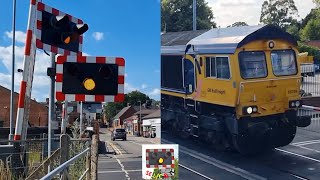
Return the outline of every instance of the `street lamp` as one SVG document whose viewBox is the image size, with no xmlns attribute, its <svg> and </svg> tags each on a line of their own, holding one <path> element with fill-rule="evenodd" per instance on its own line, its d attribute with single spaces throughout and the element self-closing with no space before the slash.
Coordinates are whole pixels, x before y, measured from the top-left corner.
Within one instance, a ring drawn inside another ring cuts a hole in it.
<svg viewBox="0 0 320 180">
<path fill-rule="evenodd" d="M 140 137 L 141 127 L 141 101 L 139 101 L 138 100 L 140 109 L 139 113 L 139 117 L 138 126 L 139 135 Z"/>
</svg>

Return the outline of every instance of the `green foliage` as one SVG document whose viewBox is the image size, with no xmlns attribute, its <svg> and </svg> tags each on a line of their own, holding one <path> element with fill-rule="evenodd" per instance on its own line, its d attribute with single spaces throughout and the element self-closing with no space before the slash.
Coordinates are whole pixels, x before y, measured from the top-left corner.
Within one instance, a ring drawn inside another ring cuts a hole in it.
<svg viewBox="0 0 320 180">
<path fill-rule="evenodd" d="M 247 26 L 249 25 L 245 22 L 236 22 L 231 25 L 227 26 L 228 27 L 238 27 L 243 26 Z"/>
<path fill-rule="evenodd" d="M 319 40 L 320 38 L 320 30 L 319 32 L 320 26 L 320 16 L 316 16 L 316 18 L 310 19 L 306 25 L 301 31 L 301 39 L 302 41 Z"/>
<path fill-rule="evenodd" d="M 187 31 L 192 30 L 193 12 L 192 5 L 194 0 L 161 0 L 161 30 L 168 32 Z M 216 24 L 213 20 L 214 18 L 213 13 L 207 2 L 204 0 L 197 0 L 197 30 L 215 28 Z"/>
<path fill-rule="evenodd" d="M 125 95 L 125 97 L 124 102 L 120 103 L 108 103 L 105 107 L 104 112 L 107 119 L 110 120 L 119 112 L 125 107 L 129 104 L 130 105 L 134 105 L 138 106 L 140 105 L 139 101 L 141 101 L 141 104 L 151 101 L 151 99 L 145 94 L 141 92 L 137 91 L 133 91 Z"/>
<path fill-rule="evenodd" d="M 174 161 L 175 165 L 174 170 L 175 170 L 175 174 L 174 177 L 170 178 L 173 180 L 178 180 L 179 178 L 179 164 L 178 159 L 175 159 Z"/>
<path fill-rule="evenodd" d="M 295 19 L 291 24 L 287 26 L 286 31 L 292 35 L 294 36 L 295 40 L 299 41 L 300 39 L 300 25 L 301 27 L 300 23 L 298 23 Z"/>
<path fill-rule="evenodd" d="M 261 10 L 260 22 L 266 24 L 272 24 L 280 27 L 285 29 L 297 16 L 298 18 L 298 11 L 293 0 L 269 0 L 263 2 Z"/>
<path fill-rule="evenodd" d="M 315 6 L 320 7 L 320 0 L 311 0 L 317 5 Z"/>
<path fill-rule="evenodd" d="M 308 14 L 307 15 L 303 20 L 302 18 L 301 24 L 301 28 L 304 28 L 311 19 L 316 19 L 318 14 L 319 14 L 319 10 L 317 9 L 311 9 L 310 13 Z"/>
<path fill-rule="evenodd" d="M 314 59 L 315 63 L 320 63 L 320 49 L 318 48 L 309 46 L 304 44 L 300 42 L 298 42 L 298 48 L 299 52 L 308 52 L 308 54 L 314 56 Z"/>
</svg>

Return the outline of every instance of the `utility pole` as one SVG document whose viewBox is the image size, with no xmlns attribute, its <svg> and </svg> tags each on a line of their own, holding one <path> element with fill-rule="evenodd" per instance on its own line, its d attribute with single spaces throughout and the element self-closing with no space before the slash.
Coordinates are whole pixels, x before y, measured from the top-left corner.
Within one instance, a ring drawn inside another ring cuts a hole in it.
<svg viewBox="0 0 320 180">
<path fill-rule="evenodd" d="M 141 134 L 140 135 L 141 129 L 141 101 L 138 101 L 140 106 L 138 107 L 140 107 L 139 116 L 138 126 L 139 128 L 138 127 L 139 133 L 139 137 Z"/>
<path fill-rule="evenodd" d="M 80 105 L 80 137 L 81 137 L 83 129 L 82 130 L 83 118 L 83 103 L 81 100 Z"/>
<path fill-rule="evenodd" d="M 196 23 L 196 10 L 197 0 L 193 0 L 193 31 L 196 31 L 197 30 Z"/>
<path fill-rule="evenodd" d="M 13 11 L 12 28 L 13 35 L 12 40 L 12 70 L 11 79 L 11 89 L 10 106 L 10 127 L 9 140 L 13 140 L 13 128 L 14 108 L 14 84 L 15 66 L 15 28 L 16 10 L 16 0 L 13 0 Z"/>
<path fill-rule="evenodd" d="M 52 74 L 52 70 L 50 76 L 51 79 L 50 90 L 49 108 L 49 111 L 48 116 L 49 114 L 48 121 L 48 157 L 52 156 L 51 155 L 52 136 L 53 135 L 52 128 L 52 123 L 55 117 L 55 102 L 54 98 L 55 88 L 55 75 Z M 48 68 L 48 70 L 51 69 L 55 69 L 55 58 L 56 54 L 55 53 L 51 53 L 50 58 L 51 56 L 51 68 Z M 48 166 L 48 172 L 50 172 L 50 166 Z"/>
</svg>

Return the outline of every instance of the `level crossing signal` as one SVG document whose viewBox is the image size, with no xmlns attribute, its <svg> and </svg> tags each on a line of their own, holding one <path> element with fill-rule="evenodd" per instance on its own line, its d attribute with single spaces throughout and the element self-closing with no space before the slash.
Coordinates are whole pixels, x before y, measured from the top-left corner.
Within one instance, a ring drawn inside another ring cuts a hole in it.
<svg viewBox="0 0 320 180">
<path fill-rule="evenodd" d="M 82 43 L 83 39 L 82 34 L 86 32 L 89 28 L 87 24 L 83 23 L 83 21 L 79 19 L 75 18 L 56 9 L 48 6 L 40 2 L 39 2 L 37 6 L 37 20 L 36 24 L 37 28 L 36 35 L 37 39 L 36 44 L 37 48 L 43 49 L 52 52 L 59 54 L 69 55 L 75 55 L 82 51 Z M 70 52 L 77 53 L 75 54 L 71 54 Z"/>
<path fill-rule="evenodd" d="M 124 68 L 125 62 L 123 58 L 117 57 L 103 57 L 81 56 L 60 56 L 57 58 L 56 77 L 56 96 L 57 100 L 79 101 L 96 102 L 119 102 L 123 101 L 124 95 Z"/>
</svg>

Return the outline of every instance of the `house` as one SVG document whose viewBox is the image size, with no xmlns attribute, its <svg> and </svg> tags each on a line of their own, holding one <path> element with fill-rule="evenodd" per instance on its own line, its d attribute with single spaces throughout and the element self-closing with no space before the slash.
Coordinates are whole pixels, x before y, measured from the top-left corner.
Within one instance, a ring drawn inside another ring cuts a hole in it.
<svg viewBox="0 0 320 180">
<path fill-rule="evenodd" d="M 135 106 L 129 106 L 125 107 L 117 114 L 116 115 L 113 119 L 113 127 L 116 128 L 124 128 L 124 120 L 128 118 L 134 114 L 136 112 L 137 112 L 135 108 L 133 107 Z"/>
<path fill-rule="evenodd" d="M 315 47 L 320 49 L 320 40 L 314 40 L 310 41 L 303 43 L 309 46 Z"/>
<path fill-rule="evenodd" d="M 48 102 L 46 103 L 40 103 L 34 100 L 31 100 L 30 103 L 29 124 L 31 127 L 48 126 Z M 8 89 L 0 85 L 0 127 L 9 127 L 10 125 L 10 103 L 11 91 Z M 13 115 L 14 122 L 14 126 L 15 124 L 17 112 L 17 106 L 19 97 L 19 93 L 14 93 L 14 117 Z"/>
<path fill-rule="evenodd" d="M 133 117 L 133 126 L 134 134 L 137 136 L 139 136 L 143 134 L 142 123 L 142 121 L 143 117 L 144 117 L 150 114 L 155 112 L 158 109 L 141 109 L 141 111 L 136 112 Z"/>
<path fill-rule="evenodd" d="M 143 136 L 146 137 L 152 137 L 161 138 L 161 115 L 160 108 L 152 113 L 143 117 L 142 119 L 143 123 L 142 122 L 143 132 Z"/>
<path fill-rule="evenodd" d="M 133 115 L 129 117 L 124 120 L 124 127 L 125 127 L 127 132 L 129 133 L 127 134 L 132 134 L 130 135 L 134 134 L 134 124 L 133 126 L 134 119 L 136 115 Z"/>
</svg>

